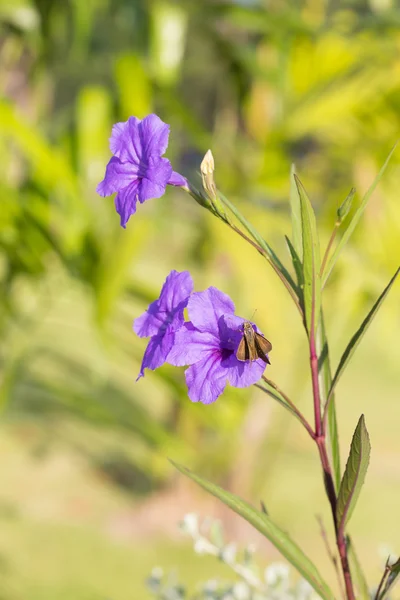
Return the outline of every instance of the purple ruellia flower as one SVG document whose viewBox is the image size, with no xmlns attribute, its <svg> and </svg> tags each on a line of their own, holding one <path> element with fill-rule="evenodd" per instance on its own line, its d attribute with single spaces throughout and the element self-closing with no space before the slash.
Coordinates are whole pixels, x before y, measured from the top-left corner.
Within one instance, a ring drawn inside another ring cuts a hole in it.
<svg viewBox="0 0 400 600">
<path fill-rule="evenodd" d="M 167 184 L 179 186 L 184 186 L 188 184 L 185 178 L 173 170 L 169 160 L 162 157 L 168 145 L 169 127 L 156 114 L 150 114 L 141 120 L 131 116 L 126 122 L 117 123 L 113 127 L 110 142 L 110 149 L 114 156 L 109 161 L 103 181 L 98 184 L 97 191 L 101 196 L 108 196 L 117 191 L 115 202 L 116 209 L 121 218 L 121 226 L 125 227 L 131 215 L 136 212 L 137 200 L 141 203 L 151 198 L 159 198 L 164 194 Z"/>
<path fill-rule="evenodd" d="M 151 337 L 144 355 L 138 379 L 143 376 L 145 368 L 153 370 L 163 365 L 174 343 L 175 332 L 184 325 L 184 310 L 187 305 L 189 297 L 193 289 L 193 282 L 189 272 L 178 272 L 173 269 L 166 279 L 162 287 L 159 298 L 150 304 L 146 311 L 134 321 L 134 330 L 139 337 Z"/>
<path fill-rule="evenodd" d="M 213 286 L 204 291 L 191 294 L 188 303 L 188 311 L 190 319 L 175 335 L 174 343 L 166 361 L 176 366 L 190 365 L 185 374 L 188 387 L 189 397 L 192 401 L 207 404 L 214 402 L 222 393 L 228 381 L 232 386 L 241 388 L 249 386 L 257 382 L 263 374 L 266 364 L 261 360 L 240 362 L 235 355 L 237 349 L 243 335 L 242 325 L 245 320 L 234 315 L 235 308 L 231 299 Z"/>
</svg>

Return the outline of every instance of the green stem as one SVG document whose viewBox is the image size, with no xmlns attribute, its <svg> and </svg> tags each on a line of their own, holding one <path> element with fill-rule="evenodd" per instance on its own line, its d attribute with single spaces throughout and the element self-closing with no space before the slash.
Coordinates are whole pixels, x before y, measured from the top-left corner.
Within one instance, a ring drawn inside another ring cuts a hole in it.
<svg viewBox="0 0 400 600">
<path fill-rule="evenodd" d="M 341 223 L 337 221 L 336 220 L 334 228 L 332 233 L 325 251 L 324 256 L 322 261 L 319 275 L 320 275 L 321 279 L 322 277 L 330 251 L 334 242 L 339 228 Z"/>
</svg>

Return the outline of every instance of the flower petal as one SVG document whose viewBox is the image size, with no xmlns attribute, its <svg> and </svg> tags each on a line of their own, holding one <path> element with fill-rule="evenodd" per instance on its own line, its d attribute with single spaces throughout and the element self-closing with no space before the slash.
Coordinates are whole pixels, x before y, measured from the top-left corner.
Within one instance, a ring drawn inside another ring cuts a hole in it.
<svg viewBox="0 0 400 600">
<path fill-rule="evenodd" d="M 141 180 L 139 191 L 139 201 L 142 203 L 151 198 L 160 198 L 165 192 L 166 186 L 172 171 L 172 167 L 168 159 L 160 158 L 154 159 L 153 157 L 150 161 Z"/>
<path fill-rule="evenodd" d="M 138 174 L 138 168 L 131 163 L 122 163 L 117 157 L 112 157 L 107 165 L 104 179 L 98 185 L 96 189 L 97 193 L 102 196 L 107 196 L 122 189 L 127 187 L 128 185 L 137 180 Z"/>
<path fill-rule="evenodd" d="M 151 156 L 155 156 L 159 157 L 164 154 L 168 145 L 169 131 L 170 127 L 165 123 L 155 114 L 150 114 L 143 119 L 139 125 L 140 139 L 144 158 L 147 159 Z"/>
<path fill-rule="evenodd" d="M 220 343 L 223 348 L 236 351 L 243 336 L 243 326 L 244 319 L 233 314 L 224 314 L 219 319 L 218 323 Z"/>
<path fill-rule="evenodd" d="M 138 166 L 142 160 L 143 152 L 139 128 L 140 120 L 135 117 L 131 117 L 125 122 L 120 122 L 114 125 L 112 129 L 112 134 L 110 138 L 110 148 L 112 153 L 123 162 L 130 162 Z"/>
<path fill-rule="evenodd" d="M 168 181 L 168 184 L 171 185 L 178 186 L 182 187 L 183 186 L 187 187 L 188 185 L 187 179 L 177 172 L 173 171 Z"/>
<path fill-rule="evenodd" d="M 252 385 L 258 381 L 265 370 L 266 364 L 260 359 L 253 361 L 239 361 L 234 353 L 226 359 L 222 361 L 222 365 L 227 371 L 227 379 L 232 386 L 239 388 L 244 388 Z"/>
<path fill-rule="evenodd" d="M 169 312 L 175 310 L 178 306 L 182 308 L 186 307 L 190 295 L 193 289 L 193 279 L 188 271 L 179 272 L 175 270 L 172 270 L 165 280 L 160 293 L 159 304 L 160 309 Z"/>
<path fill-rule="evenodd" d="M 183 326 L 184 320 L 183 312 L 193 288 L 193 282 L 190 273 L 187 271 L 179 272 L 172 270 L 162 286 L 159 299 L 151 303 L 147 309 L 142 315 L 135 319 L 133 328 L 136 334 L 141 337 L 154 336 L 164 332 L 168 326 L 172 332 Z"/>
<path fill-rule="evenodd" d="M 218 321 L 221 316 L 227 314 L 233 314 L 235 309 L 234 302 L 225 294 L 214 287 L 210 287 L 202 292 L 193 293 L 190 298 L 188 304 L 188 308 L 189 316 L 195 327 L 201 331 L 206 331 L 217 334 L 219 330 Z"/>
<path fill-rule="evenodd" d="M 164 335 L 156 336 L 151 338 L 148 344 L 142 361 L 140 372 L 137 379 L 144 376 L 144 368 L 154 370 L 164 364 L 174 341 L 174 333 L 172 332 Z"/>
<path fill-rule="evenodd" d="M 140 337 L 149 337 L 157 335 L 161 326 L 164 321 L 160 318 L 159 309 L 159 300 L 154 300 L 148 307 L 145 312 L 134 320 L 133 328 L 136 334 Z"/>
<path fill-rule="evenodd" d="M 188 387 L 188 394 L 191 401 L 196 402 L 200 401 L 204 404 L 209 404 L 214 402 L 222 393 L 226 387 L 227 379 L 227 370 L 221 364 L 221 358 L 220 353 L 216 352 L 210 354 L 202 360 L 197 362 L 188 368 L 185 373 L 186 382 Z"/>
<path fill-rule="evenodd" d="M 136 212 L 136 206 L 138 198 L 138 189 L 139 185 L 137 181 L 134 181 L 124 189 L 120 190 L 115 198 L 115 206 L 117 211 L 120 216 L 120 222 L 121 226 L 125 228 L 130 216 Z"/>
<path fill-rule="evenodd" d="M 206 332 L 201 332 L 195 329 L 191 322 L 183 324 L 183 327 L 176 332 L 173 345 L 167 359 L 167 363 L 177 366 L 191 365 L 205 358 L 216 351 L 219 351 L 219 341 L 212 333 Z"/>
</svg>

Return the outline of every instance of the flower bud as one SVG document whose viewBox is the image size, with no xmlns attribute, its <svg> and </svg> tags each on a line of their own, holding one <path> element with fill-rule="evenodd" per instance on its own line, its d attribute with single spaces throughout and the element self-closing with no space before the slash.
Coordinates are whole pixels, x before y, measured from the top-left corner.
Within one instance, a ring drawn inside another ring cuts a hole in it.
<svg viewBox="0 0 400 600">
<path fill-rule="evenodd" d="M 208 150 L 205 155 L 201 163 L 200 168 L 203 184 L 204 189 L 212 200 L 216 199 L 217 195 L 216 185 L 214 179 L 214 167 L 215 169 L 214 159 L 211 150 Z"/>
<path fill-rule="evenodd" d="M 343 221 L 348 214 L 351 208 L 353 200 L 356 190 L 355 188 L 352 188 L 344 201 L 340 206 L 337 211 L 337 216 L 339 224 Z"/>
</svg>

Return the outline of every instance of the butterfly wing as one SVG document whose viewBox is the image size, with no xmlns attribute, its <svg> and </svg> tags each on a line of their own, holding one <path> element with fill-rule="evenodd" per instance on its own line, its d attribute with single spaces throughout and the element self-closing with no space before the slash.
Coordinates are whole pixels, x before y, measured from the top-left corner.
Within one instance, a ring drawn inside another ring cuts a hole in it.
<svg viewBox="0 0 400 600">
<path fill-rule="evenodd" d="M 239 344 L 236 354 L 236 358 L 241 361 L 245 361 L 249 360 L 250 356 L 249 349 L 246 338 L 247 337 L 243 336 Z"/>
<path fill-rule="evenodd" d="M 266 355 L 272 350 L 272 344 L 263 336 L 261 334 L 255 333 L 255 345 L 257 353 L 257 358 L 260 358 L 269 365 L 271 363 Z"/>
</svg>

